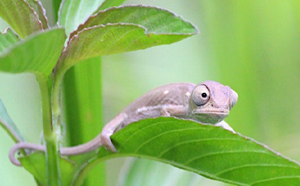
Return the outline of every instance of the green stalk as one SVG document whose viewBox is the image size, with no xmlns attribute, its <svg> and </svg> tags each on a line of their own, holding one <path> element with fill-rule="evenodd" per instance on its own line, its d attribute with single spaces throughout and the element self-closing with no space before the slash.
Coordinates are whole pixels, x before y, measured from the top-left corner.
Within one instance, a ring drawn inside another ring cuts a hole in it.
<svg viewBox="0 0 300 186">
<path fill-rule="evenodd" d="M 62 0 L 52 0 L 52 5 L 53 13 L 55 14 L 53 14 L 55 22 L 58 20 L 58 13 L 60 5 Z"/>
<path fill-rule="evenodd" d="M 57 135 L 56 135 L 52 124 L 51 103 L 50 93 L 48 85 L 47 78 L 41 75 L 37 75 L 37 79 L 39 83 L 40 90 L 42 99 L 43 124 L 43 133 L 47 151 L 46 152 L 46 164 L 47 170 L 48 186 L 59 186 L 60 180 L 58 163 L 59 163 L 58 159 L 57 148 Z"/>
<path fill-rule="evenodd" d="M 61 88 L 64 75 L 66 71 L 67 70 L 61 70 L 61 68 L 59 68 L 58 71 L 55 72 L 54 77 L 53 87 L 52 96 L 52 106 L 53 112 L 54 124 L 56 124 L 56 126 L 54 127 L 60 128 L 60 123 L 61 107 L 61 98 L 60 100 L 61 94 Z"/>
<path fill-rule="evenodd" d="M 65 76 L 63 85 L 64 89 L 64 103 L 66 116 L 67 136 L 71 146 L 78 145 L 87 142 L 92 139 L 100 133 L 102 129 L 103 118 L 102 117 L 102 86 L 101 79 L 101 57 L 97 57 L 83 61 L 82 61 L 71 69 L 69 69 Z M 101 186 L 105 185 L 105 164 L 100 164 L 93 168 L 93 169 L 85 180 L 83 185 L 86 186 L 95 186 L 93 185 Z"/>
</svg>

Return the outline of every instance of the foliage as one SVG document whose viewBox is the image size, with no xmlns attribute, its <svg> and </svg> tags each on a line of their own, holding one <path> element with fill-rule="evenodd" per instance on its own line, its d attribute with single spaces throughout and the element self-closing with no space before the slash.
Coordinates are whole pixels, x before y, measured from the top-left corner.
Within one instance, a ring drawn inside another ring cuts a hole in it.
<svg viewBox="0 0 300 186">
<path fill-rule="evenodd" d="M 159 45 L 173 43 L 198 33 L 197 29 L 190 23 L 170 11 L 155 7 L 138 5 L 114 7 L 109 7 L 122 4 L 122 0 L 93 1 L 93 7 L 86 1 L 81 0 L 73 1 L 63 1 L 59 11 L 58 28 L 50 27 L 44 10 L 39 1 L 11 0 L 0 1 L 0 15 L 11 27 L 14 31 L 10 29 L 0 35 L 0 71 L 14 73 L 30 72 L 35 74 L 39 83 L 42 96 L 43 114 L 44 138 L 48 150 L 46 158 L 44 153 L 38 152 L 20 158 L 21 163 L 28 171 L 34 175 L 38 185 L 81 185 L 91 168 L 96 164 L 104 160 L 117 157 L 130 156 L 147 158 L 167 163 L 186 170 L 194 172 L 213 179 L 240 185 L 271 185 L 275 183 L 283 185 L 292 185 L 299 182 L 299 165 L 292 161 L 274 152 L 267 147 L 243 136 L 213 126 L 203 125 L 194 122 L 168 118 L 148 119 L 132 124 L 114 135 L 112 139 L 120 151 L 115 154 L 109 153 L 102 147 L 96 155 L 94 152 L 74 157 L 60 157 L 57 151 L 58 138 L 62 135 L 61 130 L 61 112 L 60 93 L 62 80 L 67 70 L 77 64 L 83 69 L 83 62 L 88 63 L 100 56 L 143 49 Z M 7 114 L 1 102 L 1 125 L 16 142 L 23 139 Z M 89 73 L 83 73 L 79 77 L 84 85 L 82 78 Z M 86 107 L 86 112 L 91 108 Z"/>
<path fill-rule="evenodd" d="M 281 183 L 284 185 L 296 185 L 299 181 L 300 169 L 299 164 L 292 161 L 251 139 L 245 137 L 239 134 L 235 134 L 222 128 L 209 125 L 200 125 L 192 121 L 186 120 L 180 120 L 172 118 L 160 118 L 156 119 L 148 119 L 133 123 L 111 137 L 118 150 L 118 153 L 110 153 L 102 147 L 97 154 L 91 154 L 92 160 L 88 164 L 74 167 L 76 177 L 71 180 L 73 185 L 81 185 L 88 171 L 97 163 L 107 159 L 126 156 L 130 156 L 146 158 L 170 164 L 205 176 L 209 178 L 239 185 L 271 185 L 275 183 Z M 21 159 L 25 168 L 38 178 L 42 170 L 40 165 L 44 155 L 38 152 Z M 68 163 L 64 160 L 64 165 L 61 165 L 62 174 L 71 170 L 72 163 Z M 77 158 L 84 159 L 86 155 L 78 155 Z M 46 183 L 45 177 L 39 181 Z M 62 185 L 72 185 L 69 181 Z M 29 170 L 34 166 L 35 170 Z M 26 162 L 32 162 L 27 165 Z"/>
</svg>

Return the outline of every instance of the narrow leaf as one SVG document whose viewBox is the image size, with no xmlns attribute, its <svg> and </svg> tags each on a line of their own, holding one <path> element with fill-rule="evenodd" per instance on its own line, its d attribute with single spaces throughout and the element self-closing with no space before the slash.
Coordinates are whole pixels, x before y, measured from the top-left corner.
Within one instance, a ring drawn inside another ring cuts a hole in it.
<svg viewBox="0 0 300 186">
<path fill-rule="evenodd" d="M 59 22 L 58 20 L 59 25 L 65 27 L 66 31 L 67 36 L 68 35 L 74 30 L 78 27 L 78 25 L 82 23 L 102 4 L 103 0 L 64 0 L 61 7 L 59 11 Z"/>
<path fill-rule="evenodd" d="M 43 29 L 45 29 L 49 28 L 49 25 L 48 20 L 46 16 L 46 11 L 43 7 L 41 2 L 38 0 L 27 0 L 28 4 L 29 2 L 30 7 L 34 9 L 34 10 L 37 14 L 39 18 L 40 22 L 41 21 Z"/>
<path fill-rule="evenodd" d="M 37 14 L 30 6 L 25 0 L 1 0 L 0 3 L 0 15 L 16 32 L 21 38 L 23 38 L 37 31 L 42 30 L 42 26 L 41 22 L 40 22 Z"/>
<path fill-rule="evenodd" d="M 186 21 L 182 18 L 174 13 L 157 7 L 140 5 L 115 7 L 102 11 L 95 15 L 90 17 L 84 24 L 80 25 L 78 29 L 71 34 L 70 38 L 71 38 L 84 28 L 92 27 L 98 25 L 103 25 L 115 23 L 122 23 L 135 24 L 141 26 L 145 28 L 147 33 L 164 34 L 197 34 L 198 32 L 197 28 L 189 22 Z"/>
<path fill-rule="evenodd" d="M 6 131 L 16 144 L 17 143 L 23 141 L 25 140 L 14 123 L 8 114 L 3 104 L 1 98 L 0 100 L 0 124 L 2 128 Z"/>
<path fill-rule="evenodd" d="M 8 50 L 0 53 L 0 71 L 12 73 L 22 73 L 27 72 L 36 73 L 40 73 L 46 76 L 50 75 L 58 59 L 63 48 L 66 36 L 65 37 L 64 29 L 60 28 L 55 28 L 47 31 L 38 33 L 29 37 L 24 40 L 19 42 Z"/>
<path fill-rule="evenodd" d="M 19 40 L 18 36 L 16 35 L 15 34 L 10 28 L 8 28 L 3 32 L 5 33 L 1 33 L 0 31 L 0 54 L 3 51 L 8 49 L 18 42 Z"/>
<path fill-rule="evenodd" d="M 155 160 L 170 164 L 183 169 L 194 172 L 209 178 L 238 185 L 273 185 L 275 181 L 281 185 L 297 185 L 300 181 L 300 167 L 298 163 L 292 161 L 263 145 L 239 134 L 235 134 L 219 127 L 208 125 L 204 125 L 188 120 L 182 120 L 171 118 L 159 118 L 153 119 L 141 120 L 126 127 L 112 136 L 113 142 L 120 153 L 109 153 L 103 148 L 100 149 L 97 160 L 90 162 L 91 166 L 87 166 L 78 177 L 76 183 L 80 184 L 87 173 L 92 166 L 104 159 L 123 156 L 133 156 L 146 158 Z"/>
</svg>

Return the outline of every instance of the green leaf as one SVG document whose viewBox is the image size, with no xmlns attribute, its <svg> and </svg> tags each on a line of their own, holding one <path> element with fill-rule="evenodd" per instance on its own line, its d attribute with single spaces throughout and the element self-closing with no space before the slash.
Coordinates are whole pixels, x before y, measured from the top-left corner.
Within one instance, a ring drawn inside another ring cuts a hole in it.
<svg viewBox="0 0 300 186">
<path fill-rule="evenodd" d="M 32 174 L 37 181 L 43 185 L 47 185 L 47 180 L 46 167 L 45 158 L 45 154 L 41 152 L 36 152 L 34 153 L 33 153 L 28 156 L 23 157 L 19 158 L 19 160 L 21 164 L 26 170 Z M 38 162 L 40 163 L 35 163 Z"/>
<path fill-rule="evenodd" d="M 60 68 L 67 69 L 79 62 L 93 57 L 131 51 L 143 49 L 154 46 L 165 44 L 170 44 L 174 42 L 179 41 L 192 35 L 188 34 L 173 34 L 158 34 L 147 33 L 147 30 L 141 26 L 129 24 L 110 24 L 108 25 L 102 25 L 89 28 L 79 32 L 78 37 L 73 37 L 70 42 L 66 49 L 63 53 L 60 59 L 60 65 L 65 66 Z"/>
<path fill-rule="evenodd" d="M 30 6 L 25 0 L 1 0 L 0 3 L 0 15 L 15 31 L 21 38 L 28 36 L 37 31 L 42 30 L 42 26 L 41 22 L 40 22 L 37 14 Z"/>
<path fill-rule="evenodd" d="M 6 50 L 11 47 L 16 43 L 20 40 L 19 39 L 17 35 L 15 35 L 15 33 L 9 28 L 8 28 L 3 32 L 5 33 L 1 33 L 0 31 L 0 53 L 5 50 Z"/>
<path fill-rule="evenodd" d="M 179 16 L 169 11 L 156 7 L 140 5 L 130 5 L 128 6 L 114 7 L 101 12 L 95 15 L 90 17 L 84 24 L 80 25 L 78 29 L 71 34 L 70 38 L 71 38 L 83 29 L 99 25 L 104 25 L 116 23 L 125 23 L 138 25 L 146 29 L 146 33 L 161 34 L 180 34 L 182 35 L 187 34 L 191 35 L 199 33 L 198 32 L 197 28 L 189 22 L 185 21 Z"/>
<path fill-rule="evenodd" d="M 64 2 L 63 0 L 59 13 L 59 22 L 58 20 L 59 25 L 65 27 L 66 31 L 67 36 L 68 35 L 74 30 L 78 27 L 78 25 L 86 21 L 87 18 L 101 5 L 104 0 L 65 0 Z"/>
<path fill-rule="evenodd" d="M 31 72 L 37 74 L 42 74 L 46 76 L 50 75 L 57 62 L 63 48 L 66 37 L 63 28 L 55 28 L 47 31 L 38 33 L 31 36 L 19 42 L 12 47 L 0 53 L 0 71 L 12 73 L 18 73 Z"/>
<path fill-rule="evenodd" d="M 126 1 L 124 0 L 105 0 L 101 5 L 94 13 L 94 14 L 100 12 L 98 11 L 104 10 L 111 7 L 115 6 L 119 6 L 120 5 L 124 2 Z"/>
<path fill-rule="evenodd" d="M 139 121 L 126 127 L 112 136 L 112 140 L 120 153 L 109 153 L 102 147 L 98 154 L 98 160 L 91 161 L 89 166 L 82 170 L 75 183 L 79 186 L 84 177 L 93 165 L 103 160 L 115 157 L 128 156 L 132 156 L 146 158 L 163 162 L 186 170 L 191 171 L 212 179 L 239 185 L 253 185 L 258 186 L 274 184 L 275 180 L 282 185 L 297 185 L 300 181 L 300 168 L 299 164 L 289 159 L 270 149 L 266 146 L 239 134 L 235 134 L 220 127 L 209 125 L 204 125 L 188 120 L 182 120 L 171 118 L 159 118 L 155 119 L 148 119 Z"/>
<path fill-rule="evenodd" d="M 124 6 L 126 7 L 112 8 L 93 16 L 83 25 L 78 29 L 81 31 L 73 33 L 66 49 L 63 53 L 60 60 L 60 65 L 65 67 L 58 67 L 63 69 L 67 69 L 79 62 L 79 61 L 102 55 L 106 55 L 137 50 L 164 44 L 170 44 L 181 40 L 190 36 L 198 33 L 198 29 L 190 23 L 185 21 L 178 16 L 165 10 L 154 7 L 136 6 Z"/>
<path fill-rule="evenodd" d="M 0 125 L 9 135 L 13 140 L 15 143 L 23 141 L 25 141 L 23 137 L 14 123 L 8 114 L 3 104 L 1 98 L 0 100 Z"/>
<path fill-rule="evenodd" d="M 42 152 L 35 152 L 27 156 L 19 158 L 20 161 L 22 165 L 26 170 L 32 174 L 37 181 L 43 185 L 47 185 L 46 163 L 46 161 L 45 154 Z M 72 182 L 75 164 L 67 159 L 61 158 L 59 160 L 61 177 L 64 179 L 61 179 L 61 186 L 70 186 Z"/>
<path fill-rule="evenodd" d="M 30 7 L 34 9 L 34 10 L 37 14 L 39 18 L 40 22 L 41 21 L 43 29 L 45 29 L 49 28 L 49 25 L 48 20 L 46 16 L 46 12 L 42 5 L 42 3 L 38 0 L 27 0 L 28 4 L 29 2 Z"/>
</svg>

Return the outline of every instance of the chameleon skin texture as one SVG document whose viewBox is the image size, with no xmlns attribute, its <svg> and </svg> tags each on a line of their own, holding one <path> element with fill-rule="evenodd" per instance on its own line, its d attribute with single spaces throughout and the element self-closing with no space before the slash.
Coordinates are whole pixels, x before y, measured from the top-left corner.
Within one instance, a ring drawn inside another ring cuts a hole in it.
<svg viewBox="0 0 300 186">
<path fill-rule="evenodd" d="M 127 118 L 123 122 L 121 127 L 120 125 L 120 129 L 132 122 L 147 118 L 154 118 L 162 116 L 164 114 L 160 111 L 164 108 L 173 107 L 173 108 L 184 107 L 187 112 L 189 102 L 189 98 L 192 92 L 196 85 L 191 83 L 173 83 L 156 88 L 148 92 L 133 102 L 125 108 L 122 112 L 126 114 Z"/>
</svg>

